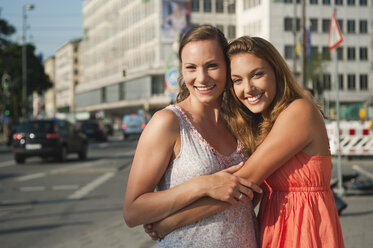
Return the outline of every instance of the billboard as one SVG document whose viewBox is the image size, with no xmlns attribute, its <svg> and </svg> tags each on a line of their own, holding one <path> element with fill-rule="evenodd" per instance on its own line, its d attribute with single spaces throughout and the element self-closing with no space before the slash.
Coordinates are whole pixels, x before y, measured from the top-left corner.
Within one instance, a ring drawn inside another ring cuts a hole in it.
<svg viewBox="0 0 373 248">
<path fill-rule="evenodd" d="M 167 43 L 171 43 L 177 40 L 180 33 L 182 35 L 189 30 L 190 26 L 190 17 L 191 7 L 190 0 L 162 0 L 162 36 L 161 41 Z"/>
</svg>

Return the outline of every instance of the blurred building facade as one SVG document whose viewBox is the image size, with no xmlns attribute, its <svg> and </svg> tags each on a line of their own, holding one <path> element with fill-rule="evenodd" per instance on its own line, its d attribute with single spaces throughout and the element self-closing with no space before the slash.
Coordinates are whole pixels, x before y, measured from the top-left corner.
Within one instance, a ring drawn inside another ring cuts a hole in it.
<svg viewBox="0 0 373 248">
<path fill-rule="evenodd" d="M 76 86 L 80 83 L 80 50 L 81 40 L 77 39 L 68 42 L 58 49 L 55 54 L 55 95 L 55 99 L 56 109 L 58 113 L 75 113 L 75 90 Z"/>
<path fill-rule="evenodd" d="M 58 111 L 85 112 L 100 116 L 104 115 L 121 117 L 124 113 L 135 113 L 139 108 L 151 113 L 171 103 L 176 95 L 168 81 L 169 71 L 177 67 L 177 39 L 168 31 L 172 23 L 167 19 L 179 10 L 185 16 L 188 27 L 201 24 L 211 24 L 221 29 L 229 40 L 242 35 L 253 35 L 262 37 L 268 40 L 278 49 L 301 84 L 304 82 L 301 77 L 302 67 L 300 52 L 302 37 L 302 9 L 301 0 L 144 0 L 84 0 L 83 5 L 83 36 L 78 49 L 79 58 L 78 73 L 72 69 L 75 62 L 68 53 L 74 45 L 67 43 L 56 52 L 56 104 Z M 317 99 L 323 104 L 326 114 L 333 118 L 336 96 L 333 76 L 334 66 L 328 47 L 329 27 L 332 13 L 335 8 L 344 41 L 337 49 L 338 61 L 338 80 L 340 87 L 341 118 L 355 118 L 365 100 L 373 96 L 373 16 L 373 2 L 365 0 L 305 0 L 305 29 L 309 30 L 307 44 L 309 48 L 305 55 L 310 70 L 305 85 L 315 90 Z"/>
<path fill-rule="evenodd" d="M 151 0 L 146 1 L 114 0 L 109 2 L 101 0 L 90 0 L 83 3 L 83 20 L 84 36 L 82 42 L 82 50 L 81 54 L 83 71 L 81 79 L 82 83 L 76 86 L 76 111 L 85 112 L 104 111 L 110 115 L 119 115 L 134 112 L 138 109 L 153 112 L 170 104 L 173 98 L 167 92 L 167 71 L 177 66 L 177 59 L 175 42 L 177 38 L 171 29 L 172 25 L 185 23 L 188 27 L 200 24 L 211 24 L 221 29 L 230 38 L 235 38 L 235 5 L 222 0 L 201 1 Z M 178 11 L 184 19 L 170 21 L 169 17 L 176 18 Z"/>
<path fill-rule="evenodd" d="M 356 117 L 365 100 L 373 95 L 373 2 L 365 0 L 305 0 L 305 27 L 309 32 L 310 41 L 305 38 L 310 48 L 305 54 L 307 63 L 312 66 L 313 74 L 311 79 L 307 80 L 306 86 L 313 88 L 319 94 L 318 99 L 323 99 L 323 103 L 326 113 L 332 117 L 335 113 L 336 87 L 333 77 L 335 67 L 328 48 L 329 29 L 333 11 L 335 8 L 337 20 L 343 35 L 343 43 L 337 48 L 338 80 L 340 88 L 341 118 L 352 118 Z M 251 35 L 263 37 L 271 42 L 276 47 L 286 60 L 290 68 L 297 76 L 298 82 L 303 83 L 300 74 L 302 65 L 300 56 L 296 52 L 297 43 L 300 49 L 301 39 L 302 8 L 300 0 L 277 0 L 273 1 L 257 0 L 237 0 L 237 35 Z M 323 61 L 316 61 L 315 54 L 319 54 Z M 293 20 L 295 16 L 295 26 L 296 32 L 294 37 Z M 373 117 L 373 113 L 369 116 Z"/>
<path fill-rule="evenodd" d="M 45 113 L 46 117 L 54 117 L 56 114 L 56 106 L 55 85 L 55 58 L 56 57 L 52 56 L 48 58 L 47 58 L 45 62 L 44 63 L 44 71 L 46 75 L 48 75 L 49 78 L 53 86 L 44 93 L 44 99 Z"/>
</svg>

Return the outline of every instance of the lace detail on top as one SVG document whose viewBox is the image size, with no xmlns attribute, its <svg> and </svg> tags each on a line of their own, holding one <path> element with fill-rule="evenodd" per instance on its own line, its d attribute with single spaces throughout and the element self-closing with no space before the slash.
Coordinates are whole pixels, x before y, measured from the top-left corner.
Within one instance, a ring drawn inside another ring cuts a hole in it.
<svg viewBox="0 0 373 248">
<path fill-rule="evenodd" d="M 183 247 L 203 247 L 226 248 L 258 247 L 257 226 L 255 214 L 250 200 L 246 203 L 242 203 L 237 207 L 233 206 L 224 211 L 196 222 L 192 224 L 178 229 L 168 235 L 161 241 L 157 243 L 157 247 Z M 235 151 L 231 154 L 227 156 L 220 153 L 209 144 L 196 129 L 179 106 L 171 105 L 166 108 L 172 110 L 179 120 L 181 142 L 180 153 L 169 165 L 157 187 L 157 190 L 165 190 L 185 182 L 195 177 L 214 173 L 246 160 L 246 158 L 241 148 L 239 141 Z"/>
</svg>

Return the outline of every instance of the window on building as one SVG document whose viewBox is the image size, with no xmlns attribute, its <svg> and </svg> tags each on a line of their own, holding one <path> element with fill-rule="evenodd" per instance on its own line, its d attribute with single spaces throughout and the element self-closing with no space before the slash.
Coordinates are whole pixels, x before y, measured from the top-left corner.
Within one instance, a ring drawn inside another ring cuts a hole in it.
<svg viewBox="0 0 373 248">
<path fill-rule="evenodd" d="M 322 48 L 322 58 L 325 60 L 329 60 L 331 59 L 329 47 L 325 46 L 323 47 Z"/>
<path fill-rule="evenodd" d="M 359 25 L 359 29 L 360 33 L 367 33 L 368 27 L 367 29 L 368 22 L 367 24 L 367 20 L 360 20 Z"/>
<path fill-rule="evenodd" d="M 74 69 L 74 75 L 78 75 L 78 71 L 79 73 L 78 69 Z"/>
<path fill-rule="evenodd" d="M 361 0 L 359 1 L 360 5 L 361 6 L 367 6 L 367 0 Z"/>
<path fill-rule="evenodd" d="M 293 25 L 293 18 L 286 17 L 284 20 L 284 31 L 293 31 L 293 27 L 292 29 L 293 26 L 292 23 Z"/>
<path fill-rule="evenodd" d="M 359 56 L 360 60 L 366 61 L 367 59 L 368 61 L 368 48 L 366 47 L 360 47 L 359 52 Z"/>
<path fill-rule="evenodd" d="M 338 76 L 339 88 L 341 90 L 345 89 L 344 88 L 344 78 L 343 74 L 339 74 Z"/>
<path fill-rule="evenodd" d="M 104 88 L 101 88 L 101 103 L 103 103 L 107 102 L 107 94 L 106 87 L 102 87 Z"/>
<path fill-rule="evenodd" d="M 318 0 L 310 0 L 310 2 L 309 0 L 310 4 L 318 4 Z"/>
<path fill-rule="evenodd" d="M 335 5 L 343 5 L 343 0 L 335 0 Z"/>
<path fill-rule="evenodd" d="M 347 47 L 347 60 L 355 60 L 356 58 L 355 47 Z"/>
<path fill-rule="evenodd" d="M 355 5 L 355 0 L 347 0 L 347 5 L 351 5 L 349 6 Z"/>
<path fill-rule="evenodd" d="M 191 3 L 192 12 L 199 12 L 199 8 L 200 10 L 199 6 L 199 2 L 201 1 L 197 0 L 192 0 Z"/>
<path fill-rule="evenodd" d="M 284 55 L 285 59 L 292 59 L 294 55 L 295 50 L 293 45 L 285 45 L 284 50 Z"/>
<path fill-rule="evenodd" d="M 234 25 L 229 25 L 228 28 L 228 39 L 234 39 L 236 36 L 236 26 Z"/>
<path fill-rule="evenodd" d="M 164 81 L 165 79 L 163 75 L 157 75 L 152 77 L 151 89 L 152 95 L 157 95 L 164 94 Z"/>
<path fill-rule="evenodd" d="M 216 9 L 216 13 L 223 13 L 224 11 L 224 0 L 216 0 L 215 5 Z"/>
<path fill-rule="evenodd" d="M 355 74 L 348 74 L 347 77 L 347 86 L 348 90 L 356 90 L 356 81 Z"/>
<path fill-rule="evenodd" d="M 311 54 L 315 54 L 318 53 L 318 46 L 311 46 Z"/>
<path fill-rule="evenodd" d="M 339 27 L 342 33 L 343 33 L 343 21 L 344 20 L 341 19 L 337 20 L 338 24 Z"/>
<path fill-rule="evenodd" d="M 322 19 L 322 31 L 323 33 L 327 33 L 329 32 L 330 20 L 331 19 Z"/>
<path fill-rule="evenodd" d="M 311 32 L 318 32 L 318 19 L 312 18 L 311 17 L 310 22 L 311 26 L 310 27 Z"/>
<path fill-rule="evenodd" d="M 231 3 L 229 3 L 228 6 L 228 13 L 235 13 L 235 2 Z"/>
<path fill-rule="evenodd" d="M 284 0 L 284 3 L 292 3 L 294 1 L 290 0 Z"/>
<path fill-rule="evenodd" d="M 205 12 L 211 12 L 212 10 L 212 5 L 211 0 L 203 0 L 204 13 Z"/>
<path fill-rule="evenodd" d="M 336 51 L 337 51 L 337 60 L 343 60 L 344 59 L 343 54 L 343 47 L 338 47 Z"/>
<path fill-rule="evenodd" d="M 293 26 L 294 18 L 290 17 L 285 17 L 284 22 L 284 30 L 287 31 L 293 31 Z M 300 31 L 300 18 L 296 18 L 296 31 Z"/>
<path fill-rule="evenodd" d="M 350 33 L 355 33 L 355 20 L 347 20 L 347 32 Z"/>
<path fill-rule="evenodd" d="M 331 88 L 331 75 L 329 74 L 323 74 L 323 89 L 330 90 Z"/>
<path fill-rule="evenodd" d="M 366 74 L 361 74 L 360 77 L 360 90 L 364 91 L 368 90 L 368 75 Z"/>
<path fill-rule="evenodd" d="M 330 5 L 330 0 L 324 0 L 322 1 L 323 5 Z"/>
<path fill-rule="evenodd" d="M 224 26 L 222 25 L 218 25 L 220 24 L 216 25 L 216 28 L 220 30 L 220 31 L 224 33 Z"/>
<path fill-rule="evenodd" d="M 119 100 L 125 100 L 125 83 L 123 82 L 119 84 Z"/>
</svg>

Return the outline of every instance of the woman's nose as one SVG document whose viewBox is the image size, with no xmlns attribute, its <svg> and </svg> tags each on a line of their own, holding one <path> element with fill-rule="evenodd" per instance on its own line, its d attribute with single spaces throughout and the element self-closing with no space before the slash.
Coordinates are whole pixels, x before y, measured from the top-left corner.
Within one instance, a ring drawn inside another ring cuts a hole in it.
<svg viewBox="0 0 373 248">
<path fill-rule="evenodd" d="M 244 89 L 245 93 L 249 93 L 250 92 L 254 89 L 255 89 L 255 88 L 250 81 L 251 80 L 245 80 L 244 83 Z"/>
<path fill-rule="evenodd" d="M 207 77 L 207 72 L 203 69 L 199 69 L 197 72 L 196 81 L 200 83 L 204 83 Z"/>
</svg>

